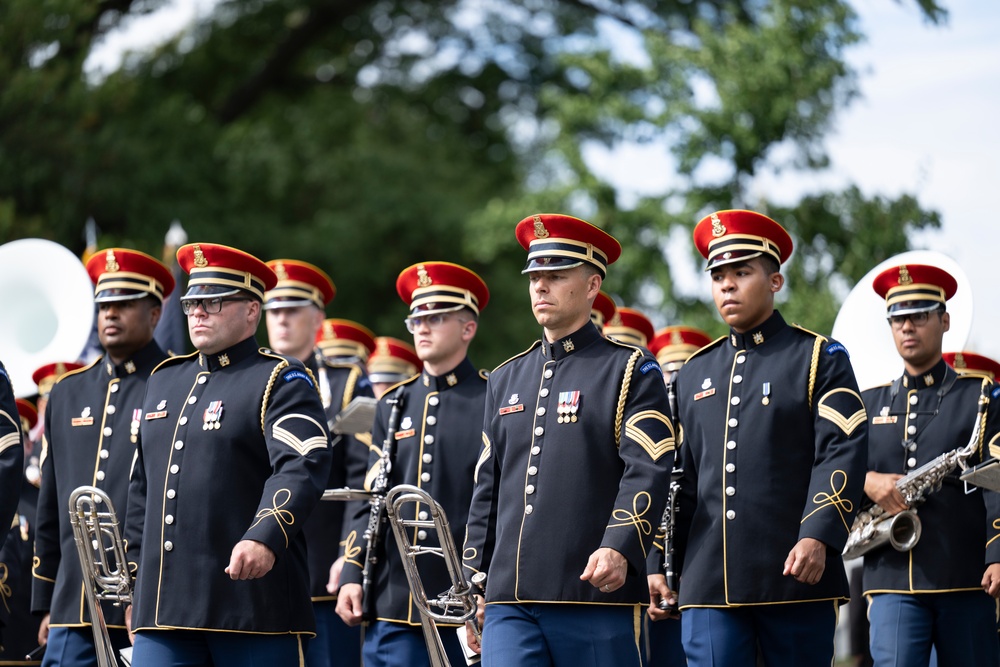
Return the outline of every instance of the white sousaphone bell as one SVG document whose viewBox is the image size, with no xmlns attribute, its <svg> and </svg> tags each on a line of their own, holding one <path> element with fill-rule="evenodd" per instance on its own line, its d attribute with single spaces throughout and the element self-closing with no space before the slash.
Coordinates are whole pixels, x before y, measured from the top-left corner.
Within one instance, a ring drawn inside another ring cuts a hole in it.
<svg viewBox="0 0 1000 667">
<path fill-rule="evenodd" d="M 80 258 L 60 244 L 43 239 L 27 238 L 0 245 L 0 310 L 4 322 L 0 329 L 0 359 L 8 371 L 16 397 L 27 397 L 37 393 L 31 374 L 40 366 L 57 361 L 75 361 L 83 351 L 92 330 L 94 317 L 94 287 Z"/>
</svg>

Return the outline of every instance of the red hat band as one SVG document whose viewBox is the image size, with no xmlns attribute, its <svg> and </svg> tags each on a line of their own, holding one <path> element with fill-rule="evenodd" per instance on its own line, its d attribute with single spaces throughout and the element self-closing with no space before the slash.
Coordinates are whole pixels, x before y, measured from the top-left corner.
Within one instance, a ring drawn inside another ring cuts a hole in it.
<svg viewBox="0 0 1000 667">
<path fill-rule="evenodd" d="M 265 293 L 265 310 L 310 305 L 314 305 L 322 310 L 334 298 L 336 291 L 333 282 L 325 272 L 311 264 L 294 260 L 272 260 L 266 264 L 275 273 L 277 280 L 275 287 Z"/>
<path fill-rule="evenodd" d="M 919 312 L 933 311 L 945 304 L 957 291 L 957 280 L 942 268 L 929 265 L 901 265 L 886 269 L 876 276 L 873 282 L 873 288 L 876 293 L 885 298 L 888 316 L 902 316 Z"/>
<path fill-rule="evenodd" d="M 460 310 L 462 308 L 468 308 L 478 315 L 486 306 L 489 300 L 489 291 L 484 281 L 475 272 L 456 264 L 445 262 L 425 262 L 410 266 L 399 274 L 396 284 L 397 292 L 402 300 L 409 305 L 411 316 L 421 316 Z"/>
<path fill-rule="evenodd" d="M 88 273 L 95 284 L 95 302 L 102 303 L 127 300 L 151 296 L 161 301 L 174 290 L 175 281 L 168 267 L 154 258 L 141 252 L 123 248 L 110 248 L 94 254 L 88 261 L 86 266 Z"/>
<path fill-rule="evenodd" d="M 713 213 L 699 221 L 694 230 L 694 240 L 699 251 L 708 261 L 707 270 L 723 265 L 745 261 L 764 255 L 771 257 L 780 264 L 784 263 L 791 254 L 793 247 L 791 238 L 783 227 L 767 216 L 748 210 L 726 210 Z"/>
<path fill-rule="evenodd" d="M 197 243 L 185 245 L 178 249 L 177 256 L 180 266 L 190 275 L 187 292 L 183 298 L 195 298 L 212 295 L 218 296 L 238 290 L 246 291 L 263 301 L 265 291 L 273 289 L 277 282 L 277 278 L 273 270 L 256 257 L 237 249 L 217 244 Z"/>
</svg>

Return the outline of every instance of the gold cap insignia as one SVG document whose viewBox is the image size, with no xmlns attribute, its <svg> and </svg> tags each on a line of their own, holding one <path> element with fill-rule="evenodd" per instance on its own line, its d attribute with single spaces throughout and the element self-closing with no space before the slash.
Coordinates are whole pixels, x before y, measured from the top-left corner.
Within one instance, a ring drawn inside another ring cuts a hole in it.
<svg viewBox="0 0 1000 667">
<path fill-rule="evenodd" d="M 910 275 L 906 266 L 904 265 L 899 267 L 899 285 L 908 285 L 913 283 L 912 277 Z"/>
<path fill-rule="evenodd" d="M 116 260 L 113 250 L 108 250 L 106 256 L 106 268 L 105 266 L 107 272 L 117 272 L 120 270 L 120 266 Z"/>
<path fill-rule="evenodd" d="M 967 368 L 967 366 L 963 356 L 960 352 L 955 354 L 954 361 L 954 367 L 963 369 Z"/>
<path fill-rule="evenodd" d="M 209 264 L 204 254 L 199 245 L 196 244 L 193 249 L 194 261 L 194 266 L 198 268 L 206 268 Z"/>
<path fill-rule="evenodd" d="M 323 336 L 324 340 L 333 340 L 337 338 L 336 333 L 333 326 L 331 322 L 323 322 Z"/>
<path fill-rule="evenodd" d="M 550 234 L 545 227 L 539 215 L 533 215 L 534 225 L 534 234 L 537 239 L 543 239 L 548 238 Z"/>
<path fill-rule="evenodd" d="M 722 236 L 726 234 L 726 227 L 722 223 L 720 219 L 716 213 L 712 213 L 710 217 L 712 224 L 712 232 L 713 236 L 717 238 Z"/>
<path fill-rule="evenodd" d="M 678 345 L 683 344 L 683 338 L 681 332 L 675 329 L 671 334 L 671 345 Z"/>
<path fill-rule="evenodd" d="M 418 287 L 427 287 L 432 284 L 432 280 L 427 271 L 424 265 L 420 264 L 418 267 L 418 279 L 417 283 Z"/>
<path fill-rule="evenodd" d="M 380 355 L 390 355 L 390 351 L 388 343 L 384 338 L 377 339 L 377 353 Z"/>
<path fill-rule="evenodd" d="M 61 362 L 57 362 L 55 369 L 55 375 L 60 376 L 66 372 L 66 366 Z"/>
<path fill-rule="evenodd" d="M 621 326 L 622 322 L 620 314 L 616 312 L 613 316 L 609 324 L 613 326 Z"/>
<path fill-rule="evenodd" d="M 288 275 L 283 263 L 280 262 L 275 264 L 274 271 L 278 279 L 283 281 L 288 280 Z"/>
</svg>

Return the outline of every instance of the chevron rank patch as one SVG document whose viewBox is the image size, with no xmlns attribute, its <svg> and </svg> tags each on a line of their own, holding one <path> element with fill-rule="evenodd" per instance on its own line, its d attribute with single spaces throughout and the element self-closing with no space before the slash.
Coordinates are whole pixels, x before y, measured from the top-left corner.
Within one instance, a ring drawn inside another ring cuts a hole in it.
<svg viewBox="0 0 1000 667">
<path fill-rule="evenodd" d="M 645 410 L 635 414 L 626 422 L 624 435 L 641 446 L 650 456 L 655 461 L 668 452 L 674 451 L 675 443 L 673 429 L 669 418 L 661 412 L 654 410 Z"/>
<path fill-rule="evenodd" d="M 840 428 L 848 437 L 862 424 L 866 422 L 867 416 L 863 402 L 858 393 L 850 389 L 844 388 L 839 388 L 831 391 L 821 397 L 817 405 L 819 416 L 831 422 Z"/>
<path fill-rule="evenodd" d="M 294 413 L 283 416 L 275 422 L 272 428 L 272 436 L 277 440 L 289 446 L 301 455 L 305 456 L 314 450 L 327 447 L 328 441 L 326 431 L 320 423 L 308 416 L 303 414 Z"/>
</svg>

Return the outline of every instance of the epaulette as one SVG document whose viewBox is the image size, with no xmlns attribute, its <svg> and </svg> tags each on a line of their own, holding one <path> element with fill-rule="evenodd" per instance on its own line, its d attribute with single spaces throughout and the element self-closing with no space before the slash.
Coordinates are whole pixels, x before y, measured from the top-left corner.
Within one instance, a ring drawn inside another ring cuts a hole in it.
<svg viewBox="0 0 1000 667">
<path fill-rule="evenodd" d="M 492 373 L 496 373 L 500 368 L 514 360 L 521 357 L 525 356 L 536 348 L 541 345 L 542 341 L 539 339 L 534 342 L 530 347 L 518 354 L 510 358 L 503 362 L 493 369 Z"/>
<path fill-rule="evenodd" d="M 85 372 L 94 366 L 103 361 L 103 355 L 101 355 L 88 364 L 80 368 L 65 372 L 56 380 L 55 384 L 57 384 L 67 377 Z"/>
<path fill-rule="evenodd" d="M 637 349 L 642 350 L 643 348 L 632 344 L 621 341 L 617 339 L 612 336 L 604 336 L 605 340 L 617 346 L 633 350 Z"/>
<path fill-rule="evenodd" d="M 688 358 L 688 362 L 697 356 L 716 347 L 721 343 L 728 340 L 728 336 L 721 336 L 710 343 L 702 347 L 691 354 Z"/>
<path fill-rule="evenodd" d="M 151 375 L 160 369 L 187 359 L 197 356 L 200 352 L 196 351 L 188 354 L 168 357 L 162 361 L 152 370 Z"/>
<path fill-rule="evenodd" d="M 831 340 L 828 336 L 812 331 L 801 326 L 797 324 L 791 323 L 790 327 L 810 335 L 822 339 L 825 343 Z"/>
<path fill-rule="evenodd" d="M 412 383 L 418 379 L 421 375 L 421 373 L 417 373 L 409 378 L 392 385 L 383 392 L 382 396 L 386 396 L 390 392 L 398 387 L 407 385 Z"/>
</svg>

